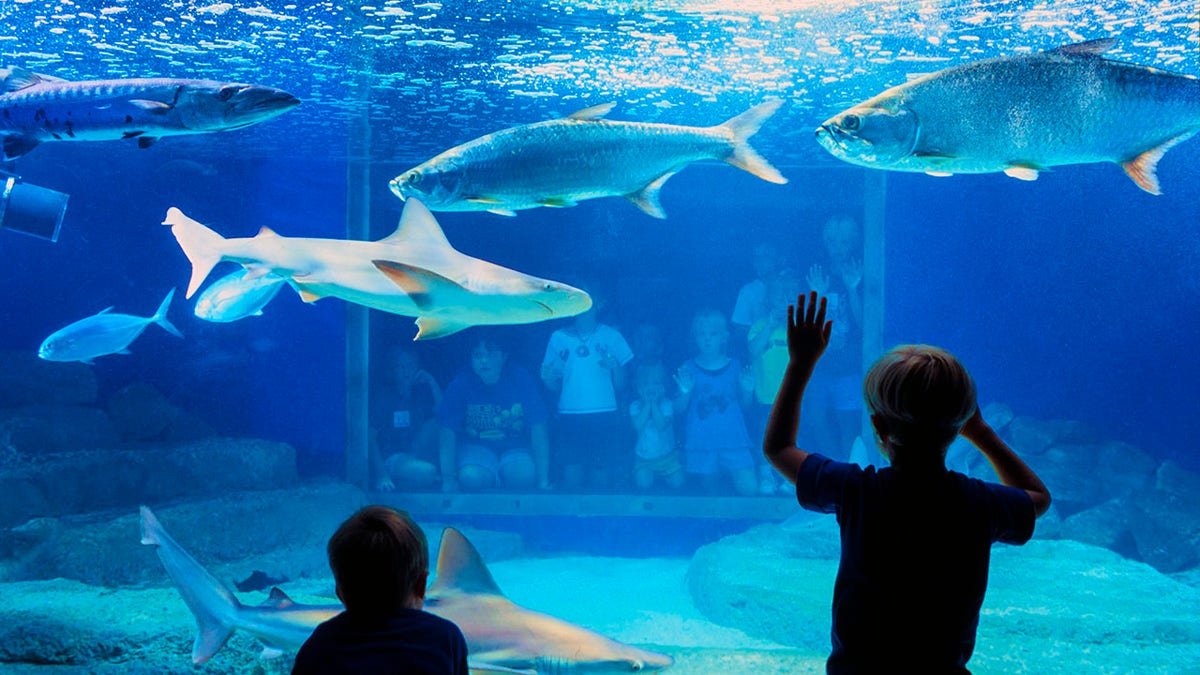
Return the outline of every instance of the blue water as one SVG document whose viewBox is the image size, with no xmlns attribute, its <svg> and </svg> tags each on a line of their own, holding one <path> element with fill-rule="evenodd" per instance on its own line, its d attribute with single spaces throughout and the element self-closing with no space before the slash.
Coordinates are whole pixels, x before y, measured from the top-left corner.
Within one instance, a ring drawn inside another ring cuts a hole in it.
<svg viewBox="0 0 1200 675">
<path fill-rule="evenodd" d="M 278 85 L 303 99 L 300 109 L 250 129 L 205 137 L 169 138 L 144 151 L 128 143 L 46 144 L 8 167 L 32 183 L 71 194 L 61 240 L 54 244 L 0 231 L 0 349 L 33 350 L 54 329 L 113 304 L 121 312 L 148 315 L 168 287 L 184 287 L 190 268 L 161 219 L 174 205 L 228 236 L 250 236 L 264 224 L 287 236 L 345 237 L 346 176 L 353 120 L 368 115 L 372 236 L 392 231 L 403 204 L 385 189 L 388 179 L 437 152 L 497 128 L 551 118 L 597 102 L 617 100 L 612 118 L 713 125 L 769 97 L 788 102 L 752 143 L 792 181 L 778 187 L 726 166 L 696 164 L 670 180 L 661 196 L 669 219 L 657 222 L 619 198 L 594 200 L 570 209 L 524 211 L 516 219 L 484 214 L 438 214 L 451 241 L 466 253 L 564 282 L 597 280 L 612 301 L 604 319 L 626 330 L 649 320 L 664 330 L 669 365 L 691 356 L 686 327 L 696 308 L 709 305 L 730 311 L 739 286 L 753 278 L 749 254 L 754 241 L 776 241 L 801 272 L 822 256 L 818 227 L 832 214 L 862 214 L 866 172 L 832 160 L 811 139 L 814 125 L 844 107 L 916 73 L 980 58 L 1110 35 L 1123 40 L 1114 57 L 1200 75 L 1195 14 L 1128 3 L 1063 3 L 1050 10 L 1031 3 L 961 7 L 954 3 L 853 4 L 822 10 L 804 2 L 765 6 L 757 13 L 737 3 L 599 3 L 561 1 L 521 14 L 506 3 L 389 3 L 356 10 L 277 3 L 176 8 L 145 2 L 89 14 L 6 2 L 0 12 L 13 34 L 0 45 L 5 61 L 69 79 L 132 76 L 210 77 Z M 1062 167 L 1029 184 L 997 175 L 942 177 L 887 175 L 885 343 L 932 341 L 956 352 L 977 376 L 983 401 L 1005 401 L 1020 415 L 1077 419 L 1162 457 L 1200 468 L 1188 441 L 1200 433 L 1191 395 L 1200 372 L 1194 348 L 1200 333 L 1200 140 L 1175 147 L 1160 164 L 1161 198 L 1143 193 L 1112 165 Z M 307 306 L 286 292 L 260 318 L 211 325 L 191 317 L 191 302 L 177 302 L 171 316 L 187 337 L 181 342 L 151 327 L 126 356 L 102 357 L 95 365 L 104 394 L 136 381 L 147 381 L 227 435 L 273 437 L 296 445 L 305 473 L 336 474 L 343 463 L 343 303 L 330 299 Z M 418 345 L 422 359 L 443 384 L 466 362 L 466 335 Z M 517 360 L 534 369 L 554 323 L 508 328 Z M 414 332 L 409 318 L 371 313 L 373 344 L 408 340 Z"/>
</svg>

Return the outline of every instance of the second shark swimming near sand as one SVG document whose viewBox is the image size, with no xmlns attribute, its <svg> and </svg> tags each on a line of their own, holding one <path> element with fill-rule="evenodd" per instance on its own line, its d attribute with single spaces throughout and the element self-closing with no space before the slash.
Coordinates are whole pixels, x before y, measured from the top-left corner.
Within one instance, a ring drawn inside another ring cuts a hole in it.
<svg viewBox="0 0 1200 675">
<path fill-rule="evenodd" d="M 426 594 L 426 609 L 459 625 L 469 646 L 471 675 L 510 673 L 522 675 L 620 675 L 626 673 L 658 673 L 673 665 L 672 657 L 622 643 L 561 619 L 521 607 L 504 596 L 475 547 L 457 530 L 446 527 L 438 553 L 436 575 Z M 198 626 L 192 653 L 194 663 L 203 663 L 219 651 L 236 629 L 259 638 L 272 651 L 299 649 L 317 625 L 343 611 L 342 605 L 303 605 L 295 603 L 281 589 L 273 588 L 268 602 L 258 607 L 243 605 L 226 585 L 214 578 L 169 535 L 149 508 L 140 508 L 142 544 L 153 546 L 171 581 L 192 612 Z"/>
<path fill-rule="evenodd" d="M 473 325 L 522 324 L 572 316 L 591 308 L 591 299 L 584 291 L 556 281 L 531 276 L 461 253 L 452 247 L 428 209 L 417 200 L 408 200 L 395 233 L 377 242 L 283 237 L 264 227 L 256 237 L 227 239 L 172 206 L 164 223 L 168 225 L 194 268 L 186 296 L 190 298 L 219 261 L 239 262 L 256 274 L 272 273 L 288 280 L 306 303 L 331 296 L 387 312 L 417 317 L 418 340 L 447 336 Z"/>
</svg>

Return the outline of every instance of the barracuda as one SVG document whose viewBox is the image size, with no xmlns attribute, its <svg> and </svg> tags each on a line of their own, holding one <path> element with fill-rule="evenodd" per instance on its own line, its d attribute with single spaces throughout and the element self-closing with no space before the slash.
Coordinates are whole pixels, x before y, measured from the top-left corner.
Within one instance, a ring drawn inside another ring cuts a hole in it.
<svg viewBox="0 0 1200 675">
<path fill-rule="evenodd" d="M 1140 188 L 1155 195 L 1161 193 L 1155 167 L 1167 149 L 1200 131 L 1200 79 L 1101 57 L 1117 43 L 1112 39 L 1099 39 L 1028 55 L 990 59 L 938 71 L 890 89 L 827 120 L 815 131 L 818 142 L 835 156 L 850 163 L 886 170 L 924 172 L 934 175 L 998 172 L 1023 180 L 1035 180 L 1039 172 L 1054 166 L 1101 162 L 1117 162 Z"/>
<path fill-rule="evenodd" d="M 134 79 L 73 81 L 31 72 L 19 67 L 0 68 L 0 128 L 4 160 L 12 160 L 29 152 L 45 141 L 93 141 L 135 139 L 139 146 L 146 149 L 162 136 L 207 133 L 240 129 L 279 115 L 299 105 L 299 99 L 281 90 L 257 85 L 201 80 L 171 79 Z"/>
<path fill-rule="evenodd" d="M 652 217 L 666 218 L 657 194 L 667 180 L 690 163 L 705 160 L 721 160 L 772 183 L 787 183 L 786 179 L 748 144 L 748 140 L 781 105 L 781 100 L 762 103 L 716 127 L 701 127 L 603 120 L 614 104 L 594 105 L 565 118 L 514 127 L 483 136 L 445 152 L 391 180 L 390 188 L 399 198 L 418 197 L 433 211 L 486 211 L 511 216 L 517 210 L 539 207 L 570 207 L 582 200 L 608 196 L 624 196 Z"/>
</svg>

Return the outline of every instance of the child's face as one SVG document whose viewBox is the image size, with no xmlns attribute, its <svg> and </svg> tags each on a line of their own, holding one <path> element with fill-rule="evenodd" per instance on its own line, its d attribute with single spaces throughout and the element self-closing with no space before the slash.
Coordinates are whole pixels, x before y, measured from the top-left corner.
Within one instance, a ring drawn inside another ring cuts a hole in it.
<svg viewBox="0 0 1200 675">
<path fill-rule="evenodd" d="M 395 378 L 398 383 L 409 383 L 413 381 L 420 368 L 417 358 L 414 354 L 407 352 L 402 352 L 396 356 L 392 366 L 392 372 Z"/>
<path fill-rule="evenodd" d="M 773 248 L 767 245 L 760 245 L 755 248 L 753 255 L 752 263 L 756 274 L 759 279 L 766 280 L 776 273 L 779 267 L 779 257 Z"/>
<path fill-rule="evenodd" d="M 472 352 L 472 368 L 485 385 L 494 385 L 499 379 L 506 360 L 505 352 L 486 345 L 478 345 Z"/>
<path fill-rule="evenodd" d="M 651 400 L 656 400 L 664 395 L 665 391 L 662 370 L 656 368 L 641 372 L 640 371 L 637 384 L 638 394 L 643 398 Z"/>
<path fill-rule="evenodd" d="M 728 334 L 723 322 L 715 320 L 704 320 L 697 323 L 694 329 L 694 337 L 699 353 L 705 355 L 722 355 Z"/>
</svg>

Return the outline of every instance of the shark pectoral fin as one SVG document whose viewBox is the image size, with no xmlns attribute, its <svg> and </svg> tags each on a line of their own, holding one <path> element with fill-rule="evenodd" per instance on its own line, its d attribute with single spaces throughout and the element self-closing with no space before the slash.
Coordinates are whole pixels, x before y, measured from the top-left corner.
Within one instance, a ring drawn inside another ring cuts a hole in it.
<svg viewBox="0 0 1200 675">
<path fill-rule="evenodd" d="M 607 115 L 615 106 L 615 102 L 606 103 L 590 106 L 568 115 L 566 119 L 586 121 L 592 121 L 601 119 Z"/>
<path fill-rule="evenodd" d="M 144 111 L 160 114 L 166 113 L 173 109 L 173 105 L 159 101 L 143 99 L 130 99 L 128 102 L 132 105 Z"/>
<path fill-rule="evenodd" d="M 432 316 L 421 316 L 415 322 L 418 328 L 418 332 L 414 339 L 416 341 L 440 338 L 448 336 L 470 327 L 472 325 Z"/>
<path fill-rule="evenodd" d="M 430 310 L 433 305 L 433 294 L 440 292 L 468 292 L 464 287 L 452 280 L 429 270 L 399 262 L 383 260 L 372 260 L 375 267 L 406 293 L 421 310 Z"/>
<path fill-rule="evenodd" d="M 930 176 L 939 177 L 948 177 L 954 175 L 950 172 L 931 170 L 927 170 L 923 172 Z"/>
<path fill-rule="evenodd" d="M 673 169 L 659 177 L 638 191 L 624 196 L 650 216 L 661 219 L 665 219 L 666 215 L 659 201 L 659 192 L 667 180 L 676 173 Z"/>
<path fill-rule="evenodd" d="M 1031 166 L 1021 165 L 1014 165 L 1004 170 L 1003 174 L 1016 179 L 1026 181 L 1033 181 L 1037 179 L 1040 169 Z"/>
<path fill-rule="evenodd" d="M 524 675 L 537 675 L 536 670 L 518 670 L 484 662 L 480 662 L 468 659 L 468 666 L 470 675 L 491 675 L 496 673 Z"/>
<path fill-rule="evenodd" d="M 140 149 L 145 149 L 150 147 L 157 142 L 158 138 L 156 137 L 142 135 L 137 138 L 137 144 Z"/>
<path fill-rule="evenodd" d="M 1130 160 L 1121 163 L 1122 167 L 1132 180 L 1142 189 L 1154 195 L 1160 195 L 1161 191 L 1156 173 L 1157 163 L 1168 150 L 1175 145 L 1191 137 L 1195 132 L 1189 132 L 1175 137 L 1145 152 Z"/>
<path fill-rule="evenodd" d="M 509 217 L 514 217 L 517 215 L 515 211 L 506 209 L 487 209 L 487 212 L 498 215 Z"/>
<path fill-rule="evenodd" d="M 554 208 L 563 208 L 576 206 L 577 202 L 567 198 L 546 198 L 539 201 L 538 203 L 542 206 Z"/>
<path fill-rule="evenodd" d="M 32 150 L 40 144 L 39 140 L 31 136 L 20 134 L 9 134 L 4 136 L 3 143 L 3 152 L 5 161 L 12 160 L 24 155 Z"/>
</svg>

